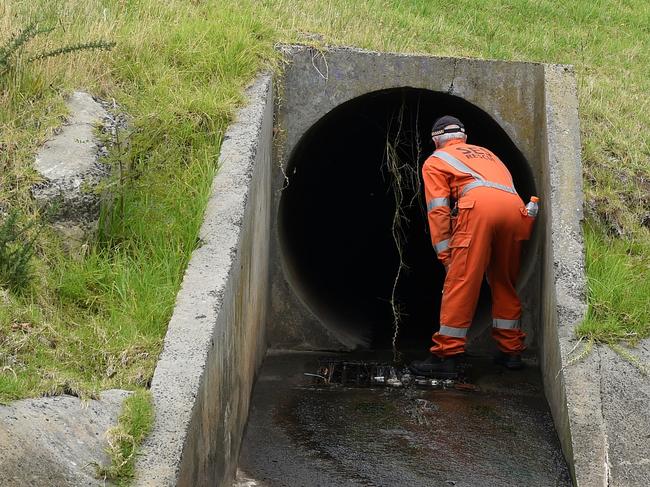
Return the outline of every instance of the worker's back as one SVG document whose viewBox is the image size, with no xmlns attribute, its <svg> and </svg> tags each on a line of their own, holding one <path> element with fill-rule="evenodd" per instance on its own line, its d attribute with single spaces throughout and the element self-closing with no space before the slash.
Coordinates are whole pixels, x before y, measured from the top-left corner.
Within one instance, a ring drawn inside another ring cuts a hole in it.
<svg viewBox="0 0 650 487">
<path fill-rule="evenodd" d="M 447 377 L 455 375 L 456 357 L 464 353 L 468 330 L 471 324 L 485 274 L 492 290 L 492 332 L 501 353 L 497 358 L 505 367 L 512 369 L 521 368 L 521 352 L 525 347 L 524 341 L 525 335 L 520 328 L 521 304 L 515 286 L 519 269 L 522 242 L 529 237 L 531 225 L 526 209 L 513 184 L 512 176 L 504 164 L 488 149 L 466 143 L 464 124 L 457 118 L 446 115 L 436 120 L 432 128 L 432 139 L 437 149 L 425 162 L 422 173 L 432 245 L 446 272 L 441 308 L 439 329 L 432 337 L 431 355 L 427 360 L 411 362 L 410 368 L 414 373 Z"/>
<path fill-rule="evenodd" d="M 461 142 L 452 141 L 437 151 L 425 162 L 425 171 L 429 168 L 436 171 L 442 172 L 447 176 L 447 180 L 452 192 L 451 196 L 456 199 L 463 195 L 463 189 L 469 184 L 482 180 L 500 185 L 509 188 L 513 187 L 512 177 L 507 168 L 497 156 L 486 148 Z M 460 167 L 456 162 L 460 162 Z M 452 157 L 444 157 L 447 155 Z"/>
</svg>

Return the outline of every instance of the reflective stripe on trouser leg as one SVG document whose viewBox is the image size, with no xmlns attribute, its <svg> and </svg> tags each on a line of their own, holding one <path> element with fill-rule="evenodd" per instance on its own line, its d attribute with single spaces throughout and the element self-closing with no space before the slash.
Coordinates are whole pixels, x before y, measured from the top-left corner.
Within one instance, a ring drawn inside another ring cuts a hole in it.
<svg viewBox="0 0 650 487">
<path fill-rule="evenodd" d="M 493 328 L 506 329 L 511 329 L 520 328 L 520 320 L 518 319 L 513 320 L 507 319 L 502 319 L 494 318 L 492 324 Z"/>
<path fill-rule="evenodd" d="M 499 350 L 505 353 L 519 353 L 525 349 L 524 342 L 525 336 L 526 336 L 520 328 L 520 319 L 501 319 L 493 318 L 492 337 L 496 340 Z"/>
<path fill-rule="evenodd" d="M 460 338 L 464 338 L 467 334 L 469 328 L 462 328 L 452 327 L 444 325 L 440 325 L 440 328 L 438 332 L 441 335 L 455 337 Z"/>
<path fill-rule="evenodd" d="M 432 354 L 441 357 L 446 357 L 456 355 L 464 352 L 466 337 L 454 337 L 440 334 L 440 331 L 433 334 L 432 338 L 433 346 L 429 349 Z"/>
<path fill-rule="evenodd" d="M 432 336 L 433 345 L 430 349 L 430 352 L 440 357 L 446 357 L 456 355 L 464 352 L 464 348 L 466 340 L 466 336 L 468 328 L 441 325 L 439 331 Z"/>
</svg>

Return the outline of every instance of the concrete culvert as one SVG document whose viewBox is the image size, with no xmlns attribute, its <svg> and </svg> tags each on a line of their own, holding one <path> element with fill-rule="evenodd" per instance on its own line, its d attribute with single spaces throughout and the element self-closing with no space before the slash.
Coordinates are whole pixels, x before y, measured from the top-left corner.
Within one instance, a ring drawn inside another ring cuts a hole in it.
<svg viewBox="0 0 650 487">
<path fill-rule="evenodd" d="M 335 47 L 322 52 L 305 46 L 279 46 L 287 61 L 272 90 L 270 76 L 262 76 L 249 90 L 250 99 L 224 137 L 217 175 L 201 232 L 202 245 L 195 250 L 185 275 L 151 387 L 156 409 L 155 425 L 138 458 L 137 485 L 230 485 L 235 473 L 255 376 L 264 406 L 253 409 L 282 427 L 274 411 L 311 411 L 328 403 L 317 396 L 314 408 L 287 407 L 290 393 L 298 396 L 323 349 L 341 351 L 361 343 L 382 348 L 390 343 L 392 315 L 387 304 L 397 260 L 390 230 L 395 201 L 389 185 L 392 178 L 382 170 L 387 136 L 394 135 L 396 116 L 404 106 L 402 156 L 409 156 L 416 174 L 429 147 L 430 122 L 442 112 L 463 117 L 472 141 L 492 149 L 509 165 L 523 199 L 536 192 L 542 199 L 537 225 L 522 272 L 523 326 L 536 349 L 544 391 L 574 485 L 625 485 L 642 476 L 643 449 L 632 445 L 647 431 L 644 414 L 636 422 L 616 415 L 633 400 L 622 394 L 628 390 L 638 394 L 642 387 L 620 389 L 620 372 L 629 380 L 633 375 L 599 351 L 575 364 L 575 329 L 586 313 L 582 236 L 582 181 L 576 86 L 570 66 L 382 53 Z M 421 201 L 405 212 L 411 223 L 406 233 L 405 259 L 409 267 L 397 291 L 405 312 L 401 347 L 428 336 L 437 322 L 437 296 L 442 278 L 429 244 Z M 525 461 L 513 456 L 513 467 L 474 454 L 489 476 L 479 484 L 499 482 L 495 464 L 505 472 L 530 473 L 529 461 L 541 467 L 538 471 L 552 475 L 562 463 L 550 428 L 538 436 L 527 424 L 539 425 L 539 415 L 533 411 L 532 419 L 513 431 L 513 421 L 505 421 L 519 452 L 532 452 Z M 261 452 L 265 462 L 283 469 L 292 459 L 307 459 L 309 468 L 317 466 L 308 455 L 293 455 L 265 431 L 252 414 L 247 431 L 263 434 L 271 449 Z M 494 434 L 493 421 L 480 421 L 471 439 L 497 440 L 490 452 L 500 451 L 505 437 Z M 521 386 L 526 404 L 544 405 L 540 389 L 531 397 L 530 383 L 517 375 L 495 374 L 498 384 L 508 377 Z M 512 396 L 511 385 L 505 382 L 494 403 L 501 418 L 523 417 L 517 403 L 513 415 L 502 415 Z M 516 480 L 510 484 L 558 484 L 557 480 Z M 433 439 L 455 439 L 459 436 L 436 429 Z M 412 157 L 415 134 L 421 137 L 422 153 Z M 538 446 L 522 447 L 521 438 L 544 440 Z M 277 477 L 295 483 L 297 478 L 284 468 Z M 479 316 L 472 328 L 489 326 L 489 317 Z M 241 468 L 248 473 L 245 455 L 254 450 L 244 444 Z M 458 407 L 452 407 L 449 425 L 458 424 Z M 339 409 L 326 408 L 340 429 Z M 266 392 L 271 389 L 282 402 L 271 402 Z M 399 429 L 372 429 L 373 440 L 378 430 L 389 434 Z M 322 414 L 312 422 L 322 432 Z M 363 463 L 349 456 L 344 461 L 355 466 Z M 374 425 L 351 417 L 354 425 Z M 335 436 L 325 442 L 340 449 Z M 368 459 L 359 447 L 349 450 Z M 418 465 L 406 473 L 422 472 Z M 482 303 L 479 314 L 490 310 Z M 484 388 L 479 406 L 484 409 Z M 463 479 L 454 473 L 443 477 Z M 388 443 L 391 454 L 395 436 Z"/>
<path fill-rule="evenodd" d="M 423 348 L 437 327 L 444 272 L 433 251 L 428 232 L 420 170 L 424 161 L 434 150 L 430 135 L 433 120 L 444 114 L 454 114 L 466 123 L 468 142 L 491 148 L 509 167 L 519 194 L 526 200 L 536 191 L 530 167 L 521 152 L 495 120 L 481 109 L 459 97 L 444 93 L 412 88 L 397 88 L 369 93 L 342 104 L 323 117 L 306 132 L 292 152 L 286 169 L 288 180 L 279 202 L 278 231 L 285 273 L 295 292 L 327 328 L 348 344 L 379 348 L 390 348 L 393 336 L 393 314 L 391 299 L 400 259 L 394 236 L 401 240 L 402 258 L 405 265 L 395 288 L 395 300 L 402 314 L 399 348 Z M 485 285 L 477 314 L 489 316 L 489 288 Z M 397 227 L 395 217 L 397 191 L 401 191 L 401 228 Z M 388 154 L 396 155 L 401 188 L 397 188 L 397 177 L 388 164 L 396 158 Z"/>
</svg>

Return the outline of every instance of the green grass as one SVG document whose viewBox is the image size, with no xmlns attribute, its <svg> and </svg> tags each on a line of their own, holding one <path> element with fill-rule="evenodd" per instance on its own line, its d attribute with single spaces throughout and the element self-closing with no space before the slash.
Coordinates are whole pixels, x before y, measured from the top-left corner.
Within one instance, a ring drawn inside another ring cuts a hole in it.
<svg viewBox="0 0 650 487">
<path fill-rule="evenodd" d="M 80 52 L 27 64 L 19 58 L 15 69 L 0 78 L 0 207 L 18 207 L 33 220 L 41 218 L 28 190 L 38 179 L 31 166 L 36 149 L 60 123 L 65 113 L 64 96 L 77 87 L 118 102 L 131 117 L 131 143 L 112 155 L 129 170 L 124 185 L 116 193 L 115 204 L 102 215 L 101 234 L 80 259 L 66 255 L 56 234 L 45 230 L 38 239 L 32 264 L 34 279 L 22 293 L 3 291 L 0 295 L 0 401 L 65 392 L 91 397 L 100 389 L 146 387 L 152 375 L 184 269 L 194 248 L 224 131 L 242 99 L 243 88 L 260 69 L 276 66 L 275 42 L 303 42 L 323 44 L 347 44 L 372 49 L 576 64 L 579 90 L 587 214 L 593 224 L 588 233 L 590 316 L 578 333 L 600 341 L 648 337 L 647 314 L 639 312 L 637 288 L 650 277 L 646 257 L 650 222 L 650 103 L 647 67 L 650 63 L 650 5 L 644 0 L 598 1 L 515 0 L 494 2 L 423 0 L 369 0 L 364 2 L 296 0 L 189 1 L 185 0 L 0 0 L 0 43 L 33 20 L 60 27 L 46 37 L 34 39 L 29 47 L 37 52 L 96 39 L 117 42 L 111 51 Z M 623 276 L 618 298 L 607 294 L 607 282 L 617 276 L 600 275 L 596 264 L 614 253 Z"/>
<path fill-rule="evenodd" d="M 252 15 L 241 17 L 236 9 L 224 5 L 214 17 L 210 8 L 183 1 L 160 2 L 4 2 L 0 8 L 1 32 L 12 32 L 37 15 L 43 22 L 65 25 L 43 40 L 35 38 L 33 49 L 47 49 L 53 44 L 81 42 L 90 35 L 118 42 L 114 51 L 81 53 L 28 65 L 0 81 L 2 144 L 1 166 L 11 170 L 0 174 L 0 205 L 22 207 L 35 218 L 40 217 L 30 201 L 29 188 L 37 179 L 30 166 L 35 151 L 64 115 L 63 95 L 75 87 L 83 87 L 107 98 L 115 97 L 132 118 L 130 145 L 116 156 L 129 168 L 126 186 L 117 192 L 114 208 L 102 214 L 101 235 L 82 259 L 71 258 L 63 252 L 57 236 L 51 232 L 39 240 L 34 274 L 38 276 L 28 291 L 20 295 L 8 294 L 0 319 L 0 400 L 67 392 L 90 397 L 103 388 L 146 386 L 151 378 L 183 272 L 196 242 L 216 166 L 221 138 L 233 112 L 242 99 L 242 88 L 253 76 L 263 61 L 274 57 L 270 31 Z"/>
<path fill-rule="evenodd" d="M 623 341 L 634 343 L 640 339 L 650 335 L 650 256 L 648 246 L 639 243 L 606 237 L 601 230 L 592 225 L 586 225 L 585 230 L 585 240 L 587 260 L 586 265 L 588 280 L 588 311 L 586 320 L 577 328 L 578 335 L 587 339 L 612 343 Z"/>
<path fill-rule="evenodd" d="M 118 485 L 128 485 L 134 474 L 135 457 L 138 448 L 153 426 L 154 412 L 153 404 L 150 392 L 144 389 L 138 389 L 124 401 L 121 413 L 116 426 L 107 431 L 108 447 L 107 451 L 112 463 L 108 466 L 98 466 L 98 476 L 106 480 L 110 480 Z"/>
</svg>

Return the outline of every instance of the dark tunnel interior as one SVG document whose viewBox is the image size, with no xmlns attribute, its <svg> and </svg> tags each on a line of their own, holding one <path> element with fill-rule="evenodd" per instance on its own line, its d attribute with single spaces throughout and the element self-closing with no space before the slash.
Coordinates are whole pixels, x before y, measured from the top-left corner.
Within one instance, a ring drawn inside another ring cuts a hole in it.
<svg viewBox="0 0 650 487">
<path fill-rule="evenodd" d="M 487 147 L 499 156 L 510 169 L 518 192 L 525 201 L 534 193 L 534 183 L 527 161 L 502 128 L 484 111 L 459 97 L 443 93 L 411 88 L 400 88 L 366 94 L 337 107 L 312 126 L 302 138 L 291 155 L 286 170 L 288 181 L 280 200 L 278 228 L 285 270 L 292 286 L 304 302 L 326 325 L 345 328 L 350 334 L 363 336 L 372 349 L 390 348 L 393 335 L 393 317 L 391 298 L 400 259 L 393 234 L 401 235 L 402 259 L 405 265 L 393 292 L 401 314 L 399 348 L 421 348 L 439 325 L 438 318 L 444 272 L 433 251 L 427 225 L 420 169 L 434 149 L 430 136 L 431 126 L 436 118 L 445 114 L 457 116 L 465 123 L 469 143 Z M 397 196 L 395 173 L 388 170 L 388 162 L 398 160 L 401 185 L 401 230 L 394 225 Z M 485 285 L 479 306 L 489 306 L 489 288 Z"/>
</svg>

